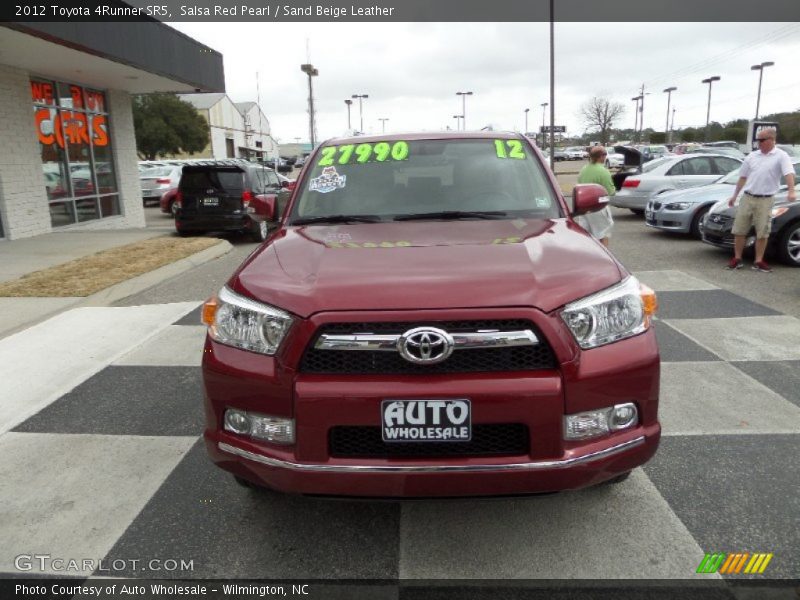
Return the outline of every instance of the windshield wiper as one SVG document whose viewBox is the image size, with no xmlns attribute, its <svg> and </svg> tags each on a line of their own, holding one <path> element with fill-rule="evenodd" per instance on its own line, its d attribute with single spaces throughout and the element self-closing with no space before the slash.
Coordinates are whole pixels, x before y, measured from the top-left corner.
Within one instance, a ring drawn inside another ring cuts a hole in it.
<svg viewBox="0 0 800 600">
<path fill-rule="evenodd" d="M 394 216 L 395 221 L 423 220 L 428 219 L 453 219 L 451 220 L 476 218 L 481 219 L 496 219 L 506 216 L 507 212 L 497 211 L 444 211 L 440 212 L 418 213 L 403 215 Z"/>
<path fill-rule="evenodd" d="M 383 219 L 376 215 L 347 215 L 341 214 L 339 215 L 315 216 L 311 217 L 299 218 L 292 221 L 290 225 L 300 225 L 320 223 L 338 223 L 359 222 L 370 223 L 379 222 Z"/>
</svg>

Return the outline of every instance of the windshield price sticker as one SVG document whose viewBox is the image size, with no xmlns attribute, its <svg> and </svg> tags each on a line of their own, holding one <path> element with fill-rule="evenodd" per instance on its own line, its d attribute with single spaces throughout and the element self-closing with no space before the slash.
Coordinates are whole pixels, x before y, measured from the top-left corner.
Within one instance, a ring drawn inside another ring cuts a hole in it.
<svg viewBox="0 0 800 600">
<path fill-rule="evenodd" d="M 363 248 L 367 249 L 378 248 L 386 248 L 409 247 L 412 245 L 410 241 L 398 241 L 394 242 L 390 241 L 372 242 L 357 242 L 335 241 L 326 241 L 325 245 L 330 248 Z"/>
<path fill-rule="evenodd" d="M 319 176 L 310 180 L 309 191 L 323 193 L 328 193 L 346 187 L 346 175 L 339 175 L 334 167 L 326 167 Z"/>
<path fill-rule="evenodd" d="M 471 440 L 471 420 L 470 401 L 466 399 L 457 400 L 384 400 L 381 407 L 382 437 L 384 442 L 424 442 L 428 441 L 441 442 L 465 442 Z"/>
<path fill-rule="evenodd" d="M 523 143 L 519 140 L 494 140 L 495 148 L 497 157 L 503 159 L 507 158 L 518 159 L 525 159 L 526 156 L 523 150 Z"/>
<path fill-rule="evenodd" d="M 341 165 L 374 162 L 384 162 L 388 160 L 400 161 L 408 159 L 409 147 L 406 141 L 398 141 L 391 144 L 386 142 L 354 144 L 324 147 L 321 151 L 322 155 L 318 165 L 323 167 L 337 164 Z"/>
</svg>

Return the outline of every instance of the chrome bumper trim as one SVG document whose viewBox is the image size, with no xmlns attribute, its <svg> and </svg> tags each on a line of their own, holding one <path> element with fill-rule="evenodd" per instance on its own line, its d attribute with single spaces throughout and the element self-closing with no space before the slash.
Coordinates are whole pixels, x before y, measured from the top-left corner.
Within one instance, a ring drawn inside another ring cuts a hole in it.
<svg viewBox="0 0 800 600">
<path fill-rule="evenodd" d="M 379 466 L 369 465 L 332 465 L 296 463 L 272 458 L 244 450 L 222 442 L 217 443 L 220 450 L 267 466 L 305 472 L 350 473 L 456 473 L 522 471 L 564 468 L 607 458 L 639 446 L 645 443 L 645 435 L 600 451 L 577 457 L 561 460 L 491 465 L 428 465 L 424 466 L 396 465 Z"/>
<path fill-rule="evenodd" d="M 326 350 L 371 351 L 397 351 L 401 335 L 397 334 L 382 334 L 361 333 L 357 334 L 322 334 L 315 344 L 315 349 Z M 537 336 L 530 330 L 518 331 L 482 331 L 466 333 L 450 333 L 454 343 L 454 349 L 487 348 L 498 348 L 535 345 L 539 343 Z"/>
</svg>

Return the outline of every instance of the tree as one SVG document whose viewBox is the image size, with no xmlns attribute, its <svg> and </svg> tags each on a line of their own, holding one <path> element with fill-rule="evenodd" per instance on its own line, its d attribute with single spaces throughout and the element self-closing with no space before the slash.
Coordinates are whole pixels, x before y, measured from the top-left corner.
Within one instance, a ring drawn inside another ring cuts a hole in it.
<svg viewBox="0 0 800 600">
<path fill-rule="evenodd" d="M 606 98 L 596 96 L 581 105 L 579 114 L 588 130 L 589 129 L 596 130 L 602 144 L 607 144 L 609 140 L 609 134 L 615 120 L 624 115 L 625 109 L 621 103 L 611 101 Z"/>
<path fill-rule="evenodd" d="M 171 154 L 176 154 L 184 152 L 191 154 L 204 150 L 210 139 L 207 121 L 195 110 L 192 105 L 179 99 L 173 94 L 152 94 L 138 96 L 133 99 L 133 114 L 137 148 L 137 153 L 142 160 L 151 160 Z"/>
</svg>

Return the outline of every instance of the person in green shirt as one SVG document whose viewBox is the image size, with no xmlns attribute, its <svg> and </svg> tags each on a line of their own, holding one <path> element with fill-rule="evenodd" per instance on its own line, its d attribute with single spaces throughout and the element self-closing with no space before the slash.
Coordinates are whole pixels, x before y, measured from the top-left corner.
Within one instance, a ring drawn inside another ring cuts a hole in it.
<svg viewBox="0 0 800 600">
<path fill-rule="evenodd" d="M 577 183 L 581 184 L 588 183 L 598 184 L 605 188 L 609 196 L 614 195 L 616 190 L 609 171 L 605 168 L 604 163 L 607 154 L 605 149 L 601 146 L 593 146 L 589 153 L 590 163 L 583 167 L 578 176 Z M 575 217 L 576 222 L 589 232 L 592 236 L 599 240 L 604 246 L 608 247 L 611 231 L 613 227 L 613 219 L 609 207 L 607 206 L 600 210 Z"/>
</svg>

